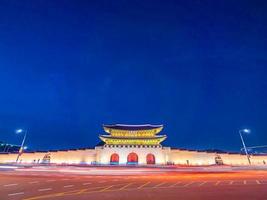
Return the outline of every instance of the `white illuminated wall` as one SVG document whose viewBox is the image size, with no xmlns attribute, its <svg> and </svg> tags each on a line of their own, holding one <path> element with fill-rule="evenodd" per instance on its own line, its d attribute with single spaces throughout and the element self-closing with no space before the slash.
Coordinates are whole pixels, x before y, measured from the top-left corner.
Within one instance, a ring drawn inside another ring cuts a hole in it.
<svg viewBox="0 0 267 200">
<path fill-rule="evenodd" d="M 19 157 L 19 162 L 24 163 L 41 163 L 46 154 L 50 156 L 50 163 L 61 164 L 110 164 L 110 158 L 113 153 L 117 153 L 119 156 L 119 164 L 126 164 L 128 155 L 133 152 L 138 155 L 138 164 L 145 165 L 146 163 L 146 156 L 150 153 L 154 155 L 155 157 L 156 164 L 163 164 L 172 163 L 178 165 L 214 165 L 216 155 L 219 155 L 222 159 L 224 164 L 231 165 L 248 165 L 247 157 L 244 155 L 238 154 L 218 153 L 220 154 L 185 150 L 173 149 L 166 147 L 111 147 L 104 146 L 100 147 L 93 149 L 74 150 L 43 152 L 24 153 Z M 11 153 L 6 153 L 4 154 L 0 154 L 0 163 L 12 163 L 16 162 L 17 154 Z M 267 165 L 267 155 L 255 155 L 251 157 L 251 161 L 252 165 Z"/>
<path fill-rule="evenodd" d="M 184 150 L 180 150 L 174 149 L 176 150 L 171 150 L 169 155 L 170 159 L 170 161 L 174 163 L 174 164 L 187 165 L 187 164 L 192 165 L 214 165 L 215 163 L 215 159 L 216 155 L 219 155 L 222 159 L 223 163 L 227 165 L 248 165 L 248 160 L 246 156 L 246 155 L 226 153 L 215 153 L 203 152 Z M 251 164 L 254 165 L 263 165 L 267 164 L 267 155 L 256 155 L 254 156 L 250 156 Z"/>
<path fill-rule="evenodd" d="M 84 150 L 75 150 L 61 151 L 43 152 L 23 153 L 19 158 L 18 162 L 23 163 L 30 163 L 35 164 L 42 163 L 43 159 L 45 155 L 49 155 L 50 157 L 50 163 L 61 164 L 91 164 L 95 161 L 96 157 L 96 153 L 95 149 L 88 149 Z M 17 157 L 17 154 L 11 153 L 7 154 L 0 154 L 0 163 L 8 163 L 15 162 Z"/>
<path fill-rule="evenodd" d="M 148 154 L 152 154 L 155 156 L 155 160 L 156 164 L 165 164 L 167 161 L 168 156 L 167 153 L 169 148 L 155 147 L 97 147 L 96 149 L 98 157 L 97 158 L 97 162 L 103 164 L 109 164 L 110 162 L 110 158 L 113 153 L 115 153 L 119 155 L 119 164 L 126 164 L 127 162 L 127 156 L 131 153 L 136 153 L 138 157 L 138 164 L 145 165 L 147 161 L 146 162 L 146 157 Z"/>
</svg>

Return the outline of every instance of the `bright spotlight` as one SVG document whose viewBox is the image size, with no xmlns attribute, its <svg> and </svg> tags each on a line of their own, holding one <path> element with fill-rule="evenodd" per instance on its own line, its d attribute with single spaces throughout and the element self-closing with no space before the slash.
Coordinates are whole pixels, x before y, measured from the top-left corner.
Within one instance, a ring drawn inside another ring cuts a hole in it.
<svg viewBox="0 0 267 200">
<path fill-rule="evenodd" d="M 250 133 L 251 132 L 250 129 L 243 129 L 243 132 L 246 133 Z"/>
<path fill-rule="evenodd" d="M 21 129 L 17 129 L 15 132 L 18 134 L 23 132 L 23 130 Z"/>
</svg>

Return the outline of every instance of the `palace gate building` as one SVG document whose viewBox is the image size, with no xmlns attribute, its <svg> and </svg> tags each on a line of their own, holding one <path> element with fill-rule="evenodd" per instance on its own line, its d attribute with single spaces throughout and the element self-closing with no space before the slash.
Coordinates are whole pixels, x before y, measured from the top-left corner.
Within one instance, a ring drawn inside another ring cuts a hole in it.
<svg viewBox="0 0 267 200">
<path fill-rule="evenodd" d="M 104 129 L 107 135 L 100 135 L 100 139 L 104 142 L 104 145 L 96 148 L 99 156 L 97 160 L 101 163 L 108 164 L 129 164 L 127 165 L 136 164 L 165 164 L 168 160 L 168 152 L 169 148 L 162 147 L 161 142 L 165 140 L 167 136 L 165 135 L 158 135 L 164 127 L 161 125 L 104 125 Z"/>
<path fill-rule="evenodd" d="M 98 145 L 94 148 L 86 148 L 63 150 L 39 151 L 28 151 L 21 154 L 18 160 L 19 163 L 44 164 L 77 164 L 100 165 L 190 165 L 219 165 L 223 164 L 230 165 L 248 165 L 248 160 L 246 155 L 237 153 L 218 152 L 190 150 L 184 149 L 165 147 L 161 143 L 168 137 L 160 132 L 163 130 L 163 125 L 153 125 L 149 124 L 139 125 L 133 125 L 115 124 L 113 125 L 105 125 L 103 126 L 105 134 L 98 135 L 103 144 Z M 5 153 L 0 153 L 0 163 L 15 163 L 18 153 L 3 152 Z M 267 162 L 267 155 L 250 155 L 251 165 L 265 165 Z"/>
</svg>

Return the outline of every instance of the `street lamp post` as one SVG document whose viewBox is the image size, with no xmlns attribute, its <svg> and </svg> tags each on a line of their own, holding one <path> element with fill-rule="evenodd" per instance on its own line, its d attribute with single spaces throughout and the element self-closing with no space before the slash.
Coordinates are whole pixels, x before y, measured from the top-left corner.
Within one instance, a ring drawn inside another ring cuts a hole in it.
<svg viewBox="0 0 267 200">
<path fill-rule="evenodd" d="M 7 147 L 7 144 L 5 142 L 5 146 L 3 152 L 5 152 Z"/>
<path fill-rule="evenodd" d="M 9 150 L 11 146 L 9 143 L 7 146 L 6 152 L 9 152 Z"/>
<path fill-rule="evenodd" d="M 18 162 L 19 158 L 23 151 L 24 145 L 27 135 L 27 130 L 18 129 L 17 131 L 16 129 L 16 133 L 19 133 L 17 134 L 24 132 L 24 136 L 19 150 L 16 160 L 16 164 Z"/>
<path fill-rule="evenodd" d="M 242 133 L 250 133 L 250 130 L 248 129 L 241 129 L 243 130 L 239 130 L 240 137 L 242 142 L 243 148 L 247 157 L 249 165 L 251 165 L 250 157 L 247 150 L 245 143 L 243 138 Z"/>
</svg>

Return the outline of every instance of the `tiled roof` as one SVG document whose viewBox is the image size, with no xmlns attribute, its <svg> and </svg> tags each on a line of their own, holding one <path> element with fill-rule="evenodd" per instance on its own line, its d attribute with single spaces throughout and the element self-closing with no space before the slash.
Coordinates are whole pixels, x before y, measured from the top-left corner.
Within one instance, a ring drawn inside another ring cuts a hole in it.
<svg viewBox="0 0 267 200">
<path fill-rule="evenodd" d="M 141 130 L 149 130 L 158 128 L 162 128 L 164 126 L 162 125 L 153 125 L 149 124 L 133 125 L 119 124 L 115 124 L 113 125 L 103 125 L 104 128 L 108 128 L 122 130 L 130 130 L 134 131 Z"/>
</svg>

